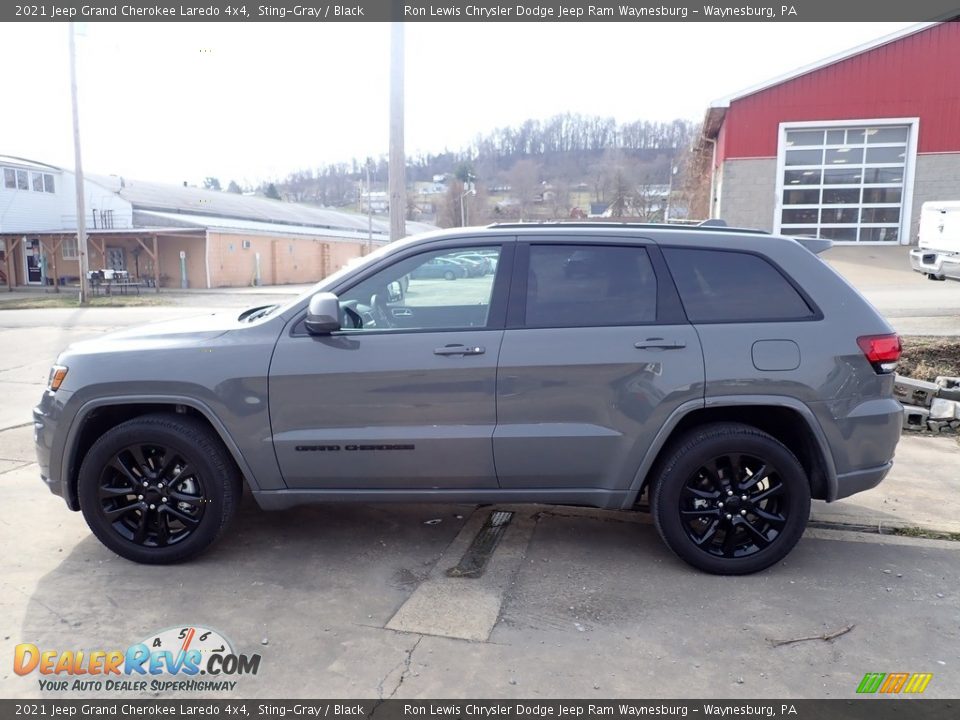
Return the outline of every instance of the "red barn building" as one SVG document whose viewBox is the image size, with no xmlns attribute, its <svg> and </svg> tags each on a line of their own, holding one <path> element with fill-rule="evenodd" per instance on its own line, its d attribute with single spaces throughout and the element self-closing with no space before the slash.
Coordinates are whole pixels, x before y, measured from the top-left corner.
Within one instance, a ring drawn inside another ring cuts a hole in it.
<svg viewBox="0 0 960 720">
<path fill-rule="evenodd" d="M 921 203 L 930 200 L 960 200 L 960 21 L 919 24 L 713 103 L 705 114 L 704 139 L 712 145 L 711 216 L 724 218 L 730 225 L 761 228 L 788 235 L 810 235 L 850 244 L 915 244 Z"/>
</svg>

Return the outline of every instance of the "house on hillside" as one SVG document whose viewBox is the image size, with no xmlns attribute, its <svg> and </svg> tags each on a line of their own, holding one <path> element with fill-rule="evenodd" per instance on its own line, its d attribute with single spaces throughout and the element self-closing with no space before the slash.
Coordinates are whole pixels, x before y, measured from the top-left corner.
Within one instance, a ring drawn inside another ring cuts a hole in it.
<svg viewBox="0 0 960 720">
<path fill-rule="evenodd" d="M 784 234 L 829 238 L 839 244 L 907 244 L 915 242 L 921 204 L 928 200 L 960 199 L 960 22 L 955 21 L 915 25 L 712 103 L 705 114 L 702 149 L 711 153 L 710 215 L 736 226 L 760 228 Z"/>
<path fill-rule="evenodd" d="M 89 174 L 83 179 L 90 269 L 123 270 L 142 282 L 159 287 L 205 288 L 315 282 L 389 240 L 389 225 L 376 219 L 370 233 L 366 217 L 330 209 L 190 187 Z M 9 287 L 68 284 L 79 279 L 75 175 L 66 169 L 22 158 L 0 156 L 0 245 L 4 281 Z M 408 221 L 407 230 L 412 234 L 433 228 Z"/>
</svg>

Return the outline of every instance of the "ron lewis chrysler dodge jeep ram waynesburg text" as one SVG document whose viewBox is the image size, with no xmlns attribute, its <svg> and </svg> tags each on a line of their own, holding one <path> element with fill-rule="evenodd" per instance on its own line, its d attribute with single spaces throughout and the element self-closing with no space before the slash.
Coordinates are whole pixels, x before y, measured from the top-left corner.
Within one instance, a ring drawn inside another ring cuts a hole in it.
<svg viewBox="0 0 960 720">
<path fill-rule="evenodd" d="M 427 234 L 393 243 L 327 278 L 305 295 L 287 304 L 150 325 L 75 344 L 60 356 L 33 419 L 43 481 L 74 510 L 80 510 L 97 538 L 119 555 L 143 563 L 171 563 L 195 555 L 218 537 L 236 511 L 244 481 L 261 507 L 274 510 L 312 502 L 538 502 L 630 510 L 646 491 L 657 529 L 669 548 L 691 565 L 712 573 L 741 574 L 766 568 L 789 553 L 807 524 L 811 498 L 833 501 L 876 486 L 889 471 L 901 428 L 901 407 L 891 394 L 901 341 L 875 309 L 815 254 L 830 243 L 728 228 L 560 223 L 508 225 Z"/>
</svg>

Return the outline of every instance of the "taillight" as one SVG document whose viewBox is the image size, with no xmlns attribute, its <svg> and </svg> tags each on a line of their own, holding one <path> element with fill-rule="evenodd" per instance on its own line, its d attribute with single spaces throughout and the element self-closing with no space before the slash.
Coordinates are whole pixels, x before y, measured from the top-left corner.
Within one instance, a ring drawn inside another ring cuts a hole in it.
<svg viewBox="0 0 960 720">
<path fill-rule="evenodd" d="M 878 373 L 889 373 L 894 371 L 902 352 L 902 346 L 900 338 L 897 334 L 887 334 L 883 335 L 862 336 L 858 338 L 857 342 L 867 359 Z"/>
</svg>

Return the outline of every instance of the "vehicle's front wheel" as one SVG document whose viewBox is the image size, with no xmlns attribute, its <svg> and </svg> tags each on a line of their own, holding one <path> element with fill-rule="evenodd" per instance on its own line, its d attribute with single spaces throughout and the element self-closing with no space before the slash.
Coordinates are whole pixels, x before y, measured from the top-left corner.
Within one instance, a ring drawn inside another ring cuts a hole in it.
<svg viewBox="0 0 960 720">
<path fill-rule="evenodd" d="M 122 557 L 141 563 L 166 564 L 184 560 L 202 551 L 218 537 L 236 511 L 242 488 L 239 473 L 221 440 L 203 423 L 187 416 L 158 414 L 134 418 L 111 429 L 98 439 L 86 454 L 80 469 L 78 491 L 82 513 L 92 531 L 104 545 Z"/>
<path fill-rule="evenodd" d="M 454 272 L 449 270 L 447 270 L 444 274 L 444 278 L 449 281 L 455 280 L 456 276 Z"/>
<path fill-rule="evenodd" d="M 733 575 L 753 573 L 767 568 L 784 558 L 796 544 L 806 527 L 810 508 L 810 487 L 805 471 L 791 451 L 776 439 L 752 426 L 736 423 L 717 423 L 694 428 L 671 447 L 651 493 L 651 508 L 657 529 L 665 543 L 682 559 L 697 568 L 714 574 Z"/>
</svg>

